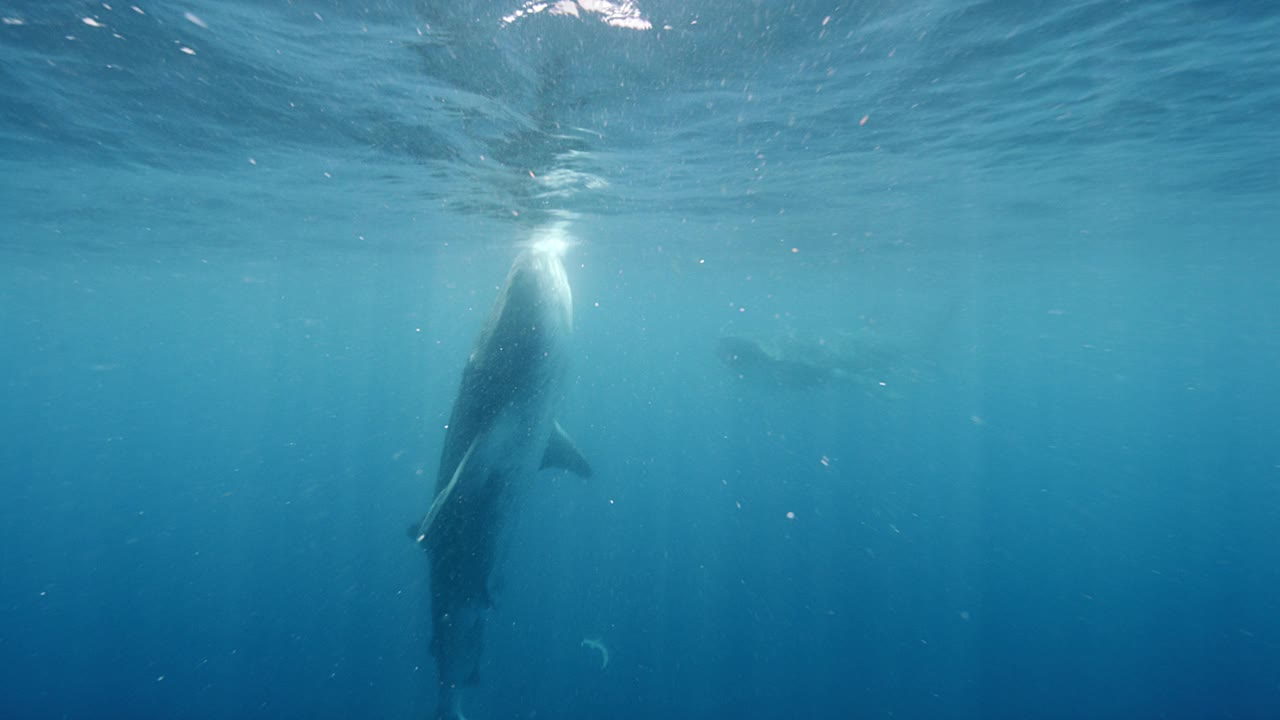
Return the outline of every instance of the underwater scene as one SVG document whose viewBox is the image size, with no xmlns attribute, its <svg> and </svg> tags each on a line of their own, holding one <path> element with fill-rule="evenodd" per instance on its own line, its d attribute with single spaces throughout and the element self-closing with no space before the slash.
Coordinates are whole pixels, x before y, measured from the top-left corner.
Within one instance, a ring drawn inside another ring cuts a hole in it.
<svg viewBox="0 0 1280 720">
<path fill-rule="evenodd" d="M 1255 0 L 866 0 L 180 0 L 11 0 L 0 7 L 0 719 L 328 719 L 969 718 L 1280 719 L 1280 4 Z"/>
</svg>

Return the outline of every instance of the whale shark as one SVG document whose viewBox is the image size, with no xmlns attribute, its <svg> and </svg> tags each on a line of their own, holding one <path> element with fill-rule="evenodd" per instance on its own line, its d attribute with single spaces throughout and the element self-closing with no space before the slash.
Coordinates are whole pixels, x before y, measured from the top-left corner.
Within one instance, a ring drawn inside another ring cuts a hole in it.
<svg viewBox="0 0 1280 720">
<path fill-rule="evenodd" d="M 720 361 L 741 379 L 784 388 L 801 389 L 827 385 L 844 380 L 846 375 L 842 368 L 821 364 L 810 359 L 785 357 L 776 351 L 768 349 L 755 340 L 739 337 L 727 336 L 718 339 L 715 352 Z"/>
<path fill-rule="evenodd" d="M 507 530 L 521 498 L 541 468 L 562 468 L 588 478 L 592 469 L 556 420 L 568 374 L 572 328 L 572 294 L 562 259 L 567 245 L 561 228 L 553 226 L 522 251 L 513 263 L 466 364 L 447 428 L 432 502 L 423 520 L 410 530 L 430 558 L 431 644 L 439 685 L 437 720 L 462 720 L 461 688 L 477 684 L 486 621 L 493 605 L 490 590 Z"/>
<path fill-rule="evenodd" d="M 935 365 L 929 347 L 923 351 L 892 342 L 886 342 L 869 333 L 833 331 L 820 336 L 782 336 L 763 341 L 739 336 L 722 336 L 716 342 L 715 355 L 737 380 L 750 385 L 787 391 L 882 388 L 889 384 L 913 383 L 928 379 Z"/>
</svg>

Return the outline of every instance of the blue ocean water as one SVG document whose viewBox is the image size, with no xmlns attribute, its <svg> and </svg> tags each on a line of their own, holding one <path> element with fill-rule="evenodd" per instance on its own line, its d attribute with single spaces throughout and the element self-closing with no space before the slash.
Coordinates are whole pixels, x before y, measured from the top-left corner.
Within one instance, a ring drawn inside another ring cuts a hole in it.
<svg viewBox="0 0 1280 720">
<path fill-rule="evenodd" d="M 463 365 L 519 244 L 551 222 L 567 227 L 576 324 L 574 372 L 561 419 L 596 470 L 589 481 L 549 471 L 531 480 L 495 590 L 479 684 L 465 698 L 474 718 L 1280 718 L 1280 160 L 1280 6 L 1266 1 L 1014 2 L 991 0 L 565 3 L 293 0 L 110 3 L 52 0 L 0 4 L 0 718 L 424 718 L 436 705 L 426 560 L 403 531 L 429 507 L 445 427 Z M 715 349 L 723 337 L 749 338 L 776 359 L 830 372 L 829 381 L 803 388 L 725 366 Z"/>
</svg>

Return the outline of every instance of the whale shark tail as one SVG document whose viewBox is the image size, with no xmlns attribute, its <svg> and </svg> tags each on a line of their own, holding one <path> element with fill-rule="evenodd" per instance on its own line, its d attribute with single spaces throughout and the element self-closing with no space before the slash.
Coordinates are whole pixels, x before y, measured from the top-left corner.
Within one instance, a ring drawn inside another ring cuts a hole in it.
<svg viewBox="0 0 1280 720">
<path fill-rule="evenodd" d="M 466 716 L 463 714 L 461 706 L 461 690 L 457 688 L 442 688 L 435 717 L 435 720 L 467 720 Z"/>
</svg>

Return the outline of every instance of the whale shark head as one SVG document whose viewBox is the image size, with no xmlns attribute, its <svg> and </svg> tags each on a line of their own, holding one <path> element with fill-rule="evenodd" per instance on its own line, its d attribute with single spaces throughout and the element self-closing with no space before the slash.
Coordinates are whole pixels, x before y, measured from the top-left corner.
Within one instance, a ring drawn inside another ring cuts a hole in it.
<svg viewBox="0 0 1280 720">
<path fill-rule="evenodd" d="M 576 246 L 578 242 L 569 231 L 569 222 L 565 220 L 560 220 L 537 227 L 533 232 L 529 240 L 521 245 L 525 248 L 536 252 L 550 254 L 562 257 L 572 247 Z"/>
<path fill-rule="evenodd" d="M 560 330 L 568 334 L 572 328 L 572 293 L 563 263 L 563 256 L 575 242 L 568 233 L 566 222 L 556 222 L 538 229 L 513 264 L 504 290 L 505 302 L 532 309 L 542 316 L 536 320 L 548 324 L 547 331 Z"/>
<path fill-rule="evenodd" d="M 487 322 L 473 350 L 470 366 L 483 377 L 486 397 L 492 396 L 496 408 L 502 404 L 496 399 L 510 393 L 526 398 L 534 388 L 550 388 L 562 380 L 567 369 L 569 340 L 572 334 L 572 294 L 562 258 L 570 243 L 566 235 L 548 231 L 527 244 L 513 263 Z"/>
</svg>

